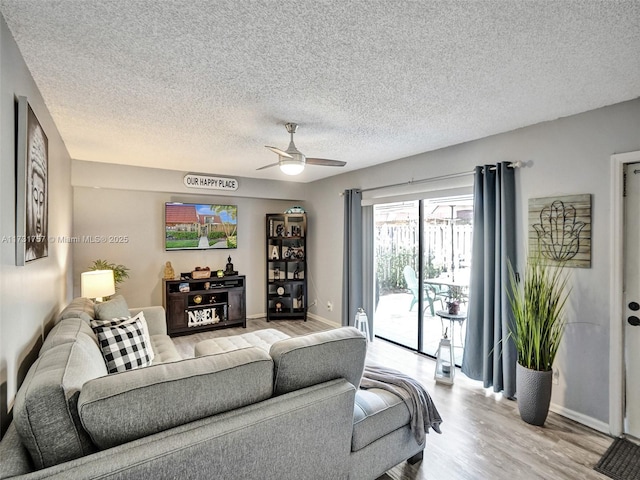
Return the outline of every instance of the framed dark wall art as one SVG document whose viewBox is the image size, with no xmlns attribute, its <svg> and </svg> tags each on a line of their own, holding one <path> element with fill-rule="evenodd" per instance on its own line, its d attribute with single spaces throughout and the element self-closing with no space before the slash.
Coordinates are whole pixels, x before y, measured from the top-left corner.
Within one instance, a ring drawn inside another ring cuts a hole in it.
<svg viewBox="0 0 640 480">
<path fill-rule="evenodd" d="M 34 112 L 29 105 L 26 97 L 20 96 L 17 103 L 16 166 L 16 264 L 21 265 L 34 260 L 48 256 L 48 139 Z"/>
</svg>

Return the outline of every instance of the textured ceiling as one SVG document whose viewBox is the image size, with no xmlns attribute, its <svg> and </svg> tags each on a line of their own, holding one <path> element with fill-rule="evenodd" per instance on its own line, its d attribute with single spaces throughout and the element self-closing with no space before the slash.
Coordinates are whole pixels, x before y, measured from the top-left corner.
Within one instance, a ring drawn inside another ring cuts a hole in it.
<svg viewBox="0 0 640 480">
<path fill-rule="evenodd" d="M 301 181 L 305 182 L 640 97 L 640 0 L 414 1 L 272 0 L 0 0 L 0 8 L 73 158 L 77 159 L 226 175 Z M 255 169 L 278 160 L 264 145 L 287 148 L 289 138 L 283 124 L 289 120 L 300 124 L 295 143 L 305 155 L 348 161 L 345 168 L 310 166 L 299 177 L 287 177 L 276 168 L 259 171 Z"/>
</svg>

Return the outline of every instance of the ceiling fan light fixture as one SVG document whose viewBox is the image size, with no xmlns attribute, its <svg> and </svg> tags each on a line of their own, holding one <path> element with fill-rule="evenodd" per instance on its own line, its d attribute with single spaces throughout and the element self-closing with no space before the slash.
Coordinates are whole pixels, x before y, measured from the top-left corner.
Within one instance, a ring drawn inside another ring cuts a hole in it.
<svg viewBox="0 0 640 480">
<path fill-rule="evenodd" d="M 284 174 L 291 175 L 291 176 L 300 174 L 304 169 L 304 163 L 300 163 L 299 161 L 288 159 L 281 159 L 279 166 L 281 170 Z"/>
</svg>

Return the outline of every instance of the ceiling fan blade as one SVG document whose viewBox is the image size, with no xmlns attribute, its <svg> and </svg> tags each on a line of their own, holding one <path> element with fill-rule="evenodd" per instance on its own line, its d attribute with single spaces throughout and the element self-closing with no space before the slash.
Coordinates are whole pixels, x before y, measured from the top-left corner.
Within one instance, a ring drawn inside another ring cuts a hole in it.
<svg viewBox="0 0 640 480">
<path fill-rule="evenodd" d="M 261 170 L 273 167 L 279 165 L 279 162 L 277 162 L 275 163 L 266 165 L 256 169 L 257 170 Z"/>
<path fill-rule="evenodd" d="M 317 158 L 310 158 L 306 157 L 306 163 L 312 165 L 329 166 L 342 167 L 346 165 L 346 161 L 340 161 L 327 159 Z"/>
<path fill-rule="evenodd" d="M 288 158 L 293 158 L 290 154 L 276 147 L 268 146 L 264 146 L 269 149 L 275 153 L 281 156 Z"/>
</svg>

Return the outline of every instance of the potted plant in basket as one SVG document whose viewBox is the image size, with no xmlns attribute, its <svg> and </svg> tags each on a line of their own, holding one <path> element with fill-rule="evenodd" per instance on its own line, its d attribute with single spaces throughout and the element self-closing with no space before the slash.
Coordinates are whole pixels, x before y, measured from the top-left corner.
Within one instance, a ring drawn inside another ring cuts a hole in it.
<svg viewBox="0 0 640 480">
<path fill-rule="evenodd" d="M 449 314 L 454 315 L 458 315 L 460 311 L 460 304 L 466 297 L 463 291 L 462 287 L 455 285 L 450 285 L 446 300 L 447 309 Z"/>
<path fill-rule="evenodd" d="M 516 382 L 516 390 L 518 405 L 521 417 L 525 422 L 540 426 L 544 424 L 549 410 L 553 375 L 552 366 L 563 335 L 565 323 L 564 309 L 570 290 L 567 286 L 567 280 L 562 263 L 558 267 L 548 265 L 538 253 L 528 258 L 525 273 L 523 286 L 519 285 L 514 269 L 509 264 L 510 282 L 509 298 L 514 317 L 514 329 L 510 334 L 514 341 L 517 353 Z"/>
</svg>

